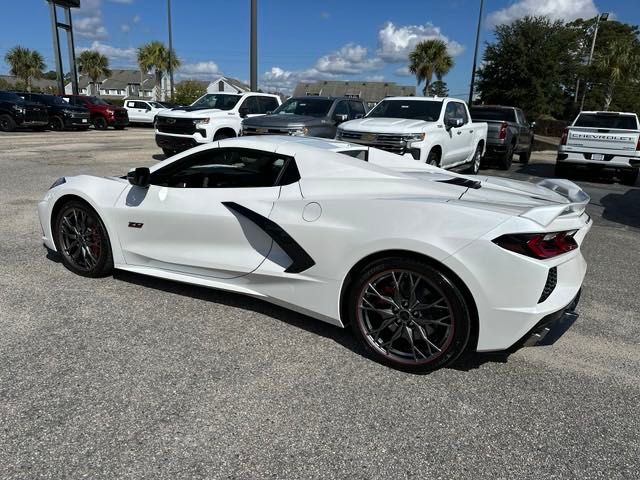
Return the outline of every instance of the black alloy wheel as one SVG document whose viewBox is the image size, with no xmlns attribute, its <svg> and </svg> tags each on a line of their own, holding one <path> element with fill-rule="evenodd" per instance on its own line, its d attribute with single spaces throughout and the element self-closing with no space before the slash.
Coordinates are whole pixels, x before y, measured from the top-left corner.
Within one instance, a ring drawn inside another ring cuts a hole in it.
<svg viewBox="0 0 640 480">
<path fill-rule="evenodd" d="M 64 122 L 62 118 L 58 116 L 53 116 L 55 117 L 51 118 L 49 126 L 51 130 L 58 131 L 60 131 L 64 130 Z"/>
<path fill-rule="evenodd" d="M 98 116 L 94 118 L 93 123 L 95 129 L 98 130 L 105 130 L 108 128 L 108 124 L 105 118 L 101 116 Z"/>
<path fill-rule="evenodd" d="M 463 295 L 444 273 L 421 261 L 397 257 L 379 260 L 364 268 L 353 283 L 347 297 L 348 319 L 356 336 L 375 360 L 395 368 L 416 373 L 426 373 L 449 364 L 457 359 L 466 347 L 470 336 L 470 315 Z"/>
<path fill-rule="evenodd" d="M 56 247 L 66 268 L 79 275 L 89 277 L 102 277 L 110 274 L 113 269 L 113 262 L 109 239 L 103 223 L 96 212 L 87 204 L 81 201 L 72 200 L 61 207 L 56 216 L 53 235 Z"/>
<path fill-rule="evenodd" d="M 469 166 L 467 173 L 474 174 L 474 175 L 478 173 L 481 165 L 482 157 L 482 149 L 481 145 L 478 145 Z"/>
<path fill-rule="evenodd" d="M 498 165 L 499 169 L 504 170 L 508 170 L 512 165 L 515 146 L 514 144 L 509 144 L 505 153 L 498 161 Z"/>
<path fill-rule="evenodd" d="M 11 132 L 16 129 L 16 124 L 12 117 L 11 116 L 7 114 L 2 114 L 4 115 L 0 115 L 0 131 L 7 132 Z"/>
</svg>

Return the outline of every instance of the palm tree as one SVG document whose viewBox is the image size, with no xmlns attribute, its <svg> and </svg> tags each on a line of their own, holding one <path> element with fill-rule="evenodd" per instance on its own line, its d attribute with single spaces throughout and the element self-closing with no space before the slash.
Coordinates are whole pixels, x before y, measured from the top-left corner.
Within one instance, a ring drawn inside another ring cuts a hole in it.
<svg viewBox="0 0 640 480">
<path fill-rule="evenodd" d="M 447 46 L 445 42 L 439 39 L 432 39 L 419 42 L 414 49 L 409 55 L 409 71 L 415 75 L 419 86 L 424 81 L 423 95 L 426 96 L 434 74 L 439 81 L 450 71 L 454 64 L 453 59 L 447 50 Z"/>
<path fill-rule="evenodd" d="M 181 63 L 174 51 L 169 51 L 161 41 L 153 41 L 144 45 L 138 49 L 137 59 L 141 72 L 146 73 L 153 69 L 155 77 L 155 85 L 156 93 L 163 101 L 165 98 L 165 93 L 161 88 L 163 74 L 171 69 L 176 69 Z"/>
<path fill-rule="evenodd" d="M 78 67 L 79 72 L 86 75 L 90 78 L 92 86 L 91 89 L 91 93 L 95 95 L 98 93 L 96 86 L 100 78 L 111 76 L 111 71 L 109 68 L 109 61 L 107 57 L 97 51 L 86 50 L 81 53 L 77 59 Z"/>
<path fill-rule="evenodd" d="M 5 61 L 10 67 L 11 74 L 24 81 L 27 91 L 31 93 L 32 80 L 43 77 L 43 71 L 46 67 L 43 57 L 39 52 L 25 48 L 20 46 L 16 46 L 8 51 L 5 57 Z"/>
<path fill-rule="evenodd" d="M 619 82 L 635 77 L 640 71 L 640 55 L 632 42 L 618 40 L 610 43 L 604 53 L 596 59 L 594 63 L 595 67 L 608 77 L 607 86 L 605 93 L 604 106 L 604 111 L 608 110 L 612 101 L 615 85 Z"/>
</svg>

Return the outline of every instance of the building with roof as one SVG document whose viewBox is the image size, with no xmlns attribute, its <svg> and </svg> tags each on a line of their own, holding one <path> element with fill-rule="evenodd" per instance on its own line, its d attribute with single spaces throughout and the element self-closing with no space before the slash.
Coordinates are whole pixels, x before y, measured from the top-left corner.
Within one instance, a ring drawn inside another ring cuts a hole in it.
<svg viewBox="0 0 640 480">
<path fill-rule="evenodd" d="M 97 95 L 103 97 L 107 97 L 124 99 L 131 98 L 140 98 L 158 100 L 165 99 L 170 89 L 170 83 L 169 76 L 165 74 L 162 78 L 160 87 L 156 91 L 154 74 L 147 73 L 143 74 L 139 70 L 127 69 L 112 69 L 110 77 L 101 77 L 96 83 L 97 91 L 88 75 L 79 75 L 78 82 L 79 93 L 85 95 Z M 72 94 L 72 88 L 71 81 L 65 85 L 65 93 Z"/>
<path fill-rule="evenodd" d="M 293 96 L 324 96 L 357 98 L 362 100 L 366 103 L 368 108 L 371 108 L 384 98 L 391 96 L 416 96 L 416 86 L 399 85 L 394 82 L 360 81 L 356 80 L 348 81 L 319 80 L 314 82 L 302 82 L 298 83 L 294 91 Z"/>
<path fill-rule="evenodd" d="M 225 92 L 234 93 L 245 93 L 251 91 L 250 86 L 239 80 L 230 77 L 220 76 L 209 82 L 207 89 L 207 93 Z"/>
<path fill-rule="evenodd" d="M 53 93 L 57 92 L 57 84 L 56 80 L 51 80 L 43 78 L 38 79 L 32 79 L 31 83 L 33 88 L 31 89 L 44 92 L 49 92 Z M 0 85 L 8 85 L 10 89 L 16 89 L 16 85 L 20 89 L 24 89 L 24 81 L 14 76 L 8 75 L 0 75 Z"/>
</svg>

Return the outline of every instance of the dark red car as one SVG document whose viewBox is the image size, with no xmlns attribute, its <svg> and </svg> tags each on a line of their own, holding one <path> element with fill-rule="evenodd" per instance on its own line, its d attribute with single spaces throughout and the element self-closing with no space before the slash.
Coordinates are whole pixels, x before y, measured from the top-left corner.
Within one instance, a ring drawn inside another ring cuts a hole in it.
<svg viewBox="0 0 640 480">
<path fill-rule="evenodd" d="M 113 105 L 99 97 L 95 96 L 73 95 L 61 95 L 65 99 L 72 105 L 86 107 L 90 113 L 90 119 L 95 129 L 102 130 L 107 129 L 110 125 L 117 129 L 124 129 L 129 123 L 128 113 L 125 108 Z"/>
</svg>

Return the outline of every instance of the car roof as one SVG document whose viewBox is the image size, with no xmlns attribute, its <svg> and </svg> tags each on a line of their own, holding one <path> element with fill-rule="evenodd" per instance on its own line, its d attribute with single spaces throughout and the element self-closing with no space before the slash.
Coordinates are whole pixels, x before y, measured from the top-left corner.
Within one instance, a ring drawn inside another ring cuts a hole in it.
<svg viewBox="0 0 640 480">
<path fill-rule="evenodd" d="M 415 101 L 435 101 L 442 102 L 449 99 L 449 97 L 427 97 L 407 96 L 390 96 L 385 98 L 382 100 L 398 100 L 402 101 L 406 100 Z M 452 100 L 458 100 L 457 98 Z"/>
</svg>

